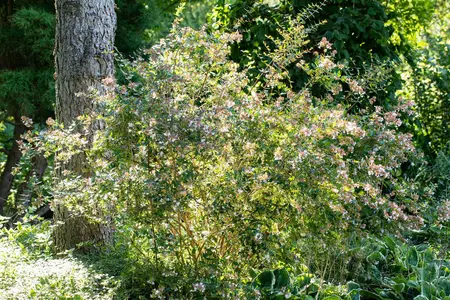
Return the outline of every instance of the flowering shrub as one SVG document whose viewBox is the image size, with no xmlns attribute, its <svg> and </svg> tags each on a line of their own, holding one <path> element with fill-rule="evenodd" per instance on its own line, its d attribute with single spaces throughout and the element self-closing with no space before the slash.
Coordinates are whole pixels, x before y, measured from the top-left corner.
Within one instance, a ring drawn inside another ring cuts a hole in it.
<svg viewBox="0 0 450 300">
<path fill-rule="evenodd" d="M 276 267 L 279 262 L 287 263 L 297 261 L 302 239 L 311 236 L 319 238 L 335 233 L 357 232 L 361 233 L 380 230 L 395 231 L 402 228 L 420 226 L 422 221 L 418 214 L 420 206 L 412 191 L 392 175 L 408 157 L 416 155 L 410 135 L 395 131 L 401 125 L 400 114 L 408 111 L 412 103 L 402 102 L 390 111 L 376 106 L 356 114 L 347 114 L 349 107 L 334 103 L 334 97 L 346 97 L 350 104 L 365 98 L 365 88 L 377 83 L 342 75 L 345 64 L 335 62 L 332 46 L 325 38 L 319 42 L 314 61 L 304 62 L 301 57 L 307 52 L 305 28 L 295 20 L 287 32 L 279 32 L 283 39 L 275 42 L 277 48 L 271 55 L 272 62 L 260 71 L 262 82 L 250 83 L 245 71 L 229 59 L 229 43 L 239 43 L 240 33 L 222 34 L 176 28 L 169 37 L 147 51 L 148 61 L 143 59 L 125 63 L 129 84 L 115 87 L 113 79 L 104 80 L 110 94 L 96 100 L 99 110 L 81 118 L 76 126 L 64 129 L 50 119 L 51 129 L 42 137 L 29 137 L 30 141 L 43 144 L 48 154 L 55 153 L 56 167 L 75 154 L 82 153 L 87 156 L 86 173 L 92 175 L 81 178 L 67 172 L 54 191 L 54 203 L 63 202 L 74 214 L 81 213 L 99 221 L 98 215 L 107 215 L 116 222 L 116 232 L 143 260 L 144 265 L 153 270 L 148 286 L 156 298 L 166 293 L 199 295 L 222 282 L 240 282 L 245 279 L 248 268 Z M 298 93 L 292 92 L 286 66 L 294 63 L 310 75 L 310 82 Z M 313 97 L 310 88 L 319 84 L 330 92 L 323 98 Z M 91 134 L 92 122 L 101 122 L 104 129 Z M 209 293 L 225 297 L 228 289 L 218 289 Z M 343 92 L 342 84 L 350 86 L 350 92 Z M 171 280 L 172 288 L 160 285 Z M 205 286 L 198 278 L 208 278 Z"/>
</svg>

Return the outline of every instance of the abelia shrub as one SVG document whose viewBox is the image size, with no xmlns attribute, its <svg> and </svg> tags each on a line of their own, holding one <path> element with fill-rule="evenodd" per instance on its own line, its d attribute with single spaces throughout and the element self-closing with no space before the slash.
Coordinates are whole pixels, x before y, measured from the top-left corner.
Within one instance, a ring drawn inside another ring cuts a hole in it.
<svg viewBox="0 0 450 300">
<path fill-rule="evenodd" d="M 374 99 L 366 99 L 365 88 L 378 83 L 344 75 L 345 64 L 334 61 L 335 52 L 326 38 L 321 40 L 313 61 L 305 62 L 302 57 L 309 51 L 303 26 L 294 20 L 289 31 L 279 33 L 285 38 L 275 42 L 277 49 L 271 54 L 272 62 L 260 71 L 262 82 L 249 81 L 246 72 L 229 59 L 229 44 L 240 42 L 240 33 L 225 34 L 179 27 L 166 38 L 145 53 L 148 58 L 125 63 L 129 81 L 127 85 L 114 87 L 114 82 L 109 80 L 109 96 L 96 99 L 98 111 L 80 118 L 77 130 L 61 129 L 55 123 L 40 143 L 51 144 L 51 152 L 56 152 L 56 163 L 62 163 L 72 155 L 82 152 L 89 158 L 86 168 L 91 176 L 80 178 L 67 174 L 66 180 L 59 183 L 55 192 L 55 201 L 61 201 L 75 213 L 90 214 L 95 207 L 92 219 L 105 214 L 118 223 L 133 224 L 133 230 L 117 227 L 118 233 L 126 237 L 158 266 L 164 262 L 172 262 L 167 268 L 177 272 L 184 268 L 210 278 L 218 278 L 224 274 L 231 280 L 248 266 L 273 266 L 277 261 L 294 259 L 287 252 L 295 253 L 299 241 L 305 236 L 347 232 L 396 231 L 402 228 L 421 226 L 420 201 L 414 197 L 412 187 L 393 175 L 410 156 L 417 156 L 409 134 L 400 133 L 397 129 L 401 125 L 400 114 L 408 113 L 412 103 L 402 101 L 390 111 L 374 106 L 358 113 L 348 114 L 352 104 L 363 100 L 375 103 Z M 286 67 L 290 63 L 310 74 L 310 82 L 299 92 L 293 92 Z M 310 89 L 319 84 L 330 92 L 322 98 L 314 97 Z M 92 122 L 103 122 L 103 129 L 91 134 Z M 347 97 L 349 106 L 335 103 L 335 97 Z M 346 83 L 351 89 L 342 89 Z M 85 132 L 78 131 L 84 125 Z"/>
</svg>

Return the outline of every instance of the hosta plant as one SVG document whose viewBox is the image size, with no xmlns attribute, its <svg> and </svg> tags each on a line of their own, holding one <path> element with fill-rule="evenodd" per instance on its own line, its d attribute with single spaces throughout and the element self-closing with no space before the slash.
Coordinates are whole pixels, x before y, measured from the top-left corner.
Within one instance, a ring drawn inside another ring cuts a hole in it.
<svg viewBox="0 0 450 300">
<path fill-rule="evenodd" d="M 376 245 L 367 258 L 367 271 L 364 285 L 366 290 L 366 294 L 370 292 L 371 296 L 377 295 L 377 299 L 413 299 L 417 300 L 436 299 L 450 299 L 450 261 L 438 258 L 436 250 L 426 244 L 414 246 L 399 243 L 390 237 L 385 237 L 384 240 L 377 240 L 371 245 Z"/>
</svg>

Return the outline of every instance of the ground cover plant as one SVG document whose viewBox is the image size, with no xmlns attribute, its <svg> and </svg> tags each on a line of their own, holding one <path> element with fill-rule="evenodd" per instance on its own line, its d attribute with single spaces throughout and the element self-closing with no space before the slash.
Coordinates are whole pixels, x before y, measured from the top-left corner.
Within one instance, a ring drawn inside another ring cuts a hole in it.
<svg viewBox="0 0 450 300">
<path fill-rule="evenodd" d="M 2 280 L 0 287 L 0 299 L 21 299 L 111 299 L 117 288 L 117 283 L 108 275 L 97 272 L 91 267 L 76 259 L 69 257 L 62 259 L 56 259 L 51 256 L 49 222 L 45 221 L 38 226 L 27 223 L 19 224 L 17 230 L 8 230 L 2 229 L 0 236 L 0 272 Z"/>
</svg>

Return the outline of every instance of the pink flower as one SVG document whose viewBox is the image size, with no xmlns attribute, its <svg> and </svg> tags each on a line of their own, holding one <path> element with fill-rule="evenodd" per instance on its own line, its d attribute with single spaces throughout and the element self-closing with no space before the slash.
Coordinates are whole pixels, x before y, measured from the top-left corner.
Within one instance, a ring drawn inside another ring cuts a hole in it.
<svg viewBox="0 0 450 300">
<path fill-rule="evenodd" d="M 356 80 L 354 80 L 350 79 L 352 80 L 347 80 L 347 82 L 349 85 L 351 91 L 353 92 L 361 95 L 365 93 L 364 89 L 362 88 Z"/>
<path fill-rule="evenodd" d="M 307 137 L 311 136 L 311 130 L 308 128 L 305 127 L 300 130 L 300 134 Z"/>
<path fill-rule="evenodd" d="M 320 60 L 319 67 L 325 69 L 327 71 L 328 71 L 336 67 L 336 64 L 329 59 L 330 58 L 324 57 Z"/>
<path fill-rule="evenodd" d="M 376 164 L 373 157 L 371 157 L 369 158 L 368 167 L 368 174 L 371 175 L 375 175 L 376 177 L 380 177 L 384 178 L 388 177 L 389 173 L 386 170 L 384 166 Z"/>
<path fill-rule="evenodd" d="M 332 47 L 332 43 L 329 42 L 326 37 L 323 37 L 319 43 L 318 42 L 318 47 L 320 48 L 327 49 L 331 49 Z"/>
</svg>

